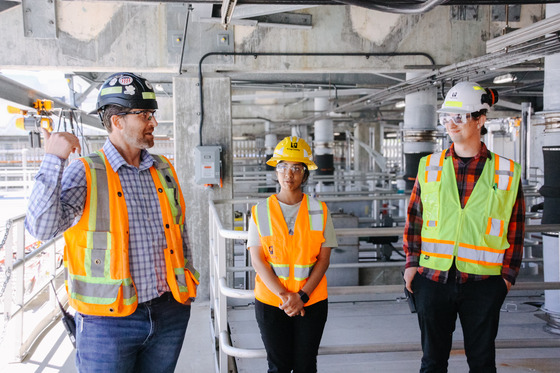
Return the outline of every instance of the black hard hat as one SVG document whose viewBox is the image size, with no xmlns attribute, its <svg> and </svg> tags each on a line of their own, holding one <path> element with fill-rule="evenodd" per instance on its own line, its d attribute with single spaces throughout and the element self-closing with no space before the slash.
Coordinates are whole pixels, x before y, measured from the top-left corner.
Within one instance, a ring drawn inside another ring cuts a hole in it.
<svg viewBox="0 0 560 373">
<path fill-rule="evenodd" d="M 149 81 L 132 73 L 128 73 L 124 72 L 111 75 L 103 84 L 99 92 L 96 108 L 97 113 L 107 105 L 117 105 L 132 109 L 157 109 L 158 107 L 154 90 Z"/>
</svg>

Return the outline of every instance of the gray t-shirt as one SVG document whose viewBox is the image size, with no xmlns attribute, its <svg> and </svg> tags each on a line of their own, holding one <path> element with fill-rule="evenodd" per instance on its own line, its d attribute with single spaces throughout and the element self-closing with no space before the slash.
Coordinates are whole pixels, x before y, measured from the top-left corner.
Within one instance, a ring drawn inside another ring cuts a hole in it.
<svg viewBox="0 0 560 373">
<path fill-rule="evenodd" d="M 289 205 L 278 201 L 289 231 L 292 236 L 295 225 L 295 223 L 301 202 L 293 205 Z M 322 244 L 322 247 L 338 247 L 336 235 L 330 212 L 327 209 L 327 219 L 324 234 L 325 240 Z M 260 247 L 261 245 L 257 227 L 252 217 L 249 223 L 247 247 Z"/>
</svg>

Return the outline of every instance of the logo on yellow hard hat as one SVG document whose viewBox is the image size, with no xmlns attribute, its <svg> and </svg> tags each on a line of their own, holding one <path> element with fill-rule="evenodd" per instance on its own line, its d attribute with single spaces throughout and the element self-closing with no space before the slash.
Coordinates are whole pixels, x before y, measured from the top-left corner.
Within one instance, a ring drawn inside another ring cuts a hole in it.
<svg viewBox="0 0 560 373">
<path fill-rule="evenodd" d="M 313 161 L 311 149 L 307 143 L 302 139 L 293 135 L 292 137 L 287 137 L 278 143 L 274 151 L 273 157 L 270 158 L 266 163 L 274 168 L 280 161 L 299 162 L 305 164 L 309 170 L 314 170 L 318 168 Z"/>
</svg>

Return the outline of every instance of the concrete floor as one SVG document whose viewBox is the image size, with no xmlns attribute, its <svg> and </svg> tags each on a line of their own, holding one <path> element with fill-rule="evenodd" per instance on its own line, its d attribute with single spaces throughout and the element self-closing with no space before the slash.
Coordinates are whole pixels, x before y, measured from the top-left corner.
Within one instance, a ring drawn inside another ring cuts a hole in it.
<svg viewBox="0 0 560 373">
<path fill-rule="evenodd" d="M 36 345 L 22 363 L 10 363 L 10 358 L 7 354 L 7 349 L 4 345 L 0 351 L 0 372 L 5 373 L 71 373 L 76 372 L 75 363 L 75 351 L 63 327 L 61 322 L 56 322 L 52 328 L 47 331 L 41 342 Z M 190 320 L 182 350 L 175 373 L 214 372 L 214 356 L 212 350 L 210 332 L 209 309 L 208 302 L 195 302 L 192 307 Z"/>
<path fill-rule="evenodd" d="M 421 357 L 420 344 L 420 335 L 416 315 L 410 313 L 407 305 L 397 294 L 392 298 L 386 295 L 382 298 L 354 301 L 330 297 L 329 316 L 321 346 L 360 345 L 373 344 L 381 346 L 391 345 L 409 352 L 390 352 L 360 353 L 341 355 L 319 355 L 318 360 L 318 371 L 322 373 L 401 372 L 414 372 L 419 370 Z M 542 301 L 541 296 L 517 295 L 513 291 L 503 306 L 497 345 L 507 347 L 497 349 L 497 369 L 499 373 L 530 372 L 560 372 L 560 335 L 554 335 L 544 331 L 545 322 L 534 316 L 540 311 L 537 307 L 524 303 Z M 229 312 L 229 317 L 233 343 L 235 347 L 263 348 L 254 316 L 254 308 L 250 306 L 243 307 L 239 306 Z M 266 359 L 236 359 L 238 373 L 266 372 Z M 463 349 L 453 350 L 449 362 L 449 372 L 469 372 Z M 462 344 L 462 330 L 458 321 L 453 343 L 460 348 Z M 523 346 L 526 341 L 555 347 L 528 348 Z"/>
<path fill-rule="evenodd" d="M 329 316 L 321 346 L 357 345 L 404 346 L 407 352 L 356 353 L 343 355 L 319 355 L 318 360 L 318 369 L 320 373 L 411 372 L 418 371 L 421 357 L 419 342 L 419 332 L 415 315 L 410 313 L 400 294 L 386 294 L 358 300 L 347 297 L 330 297 Z M 499 373 L 538 372 L 548 373 L 560 372 L 560 336 L 544 332 L 544 321 L 534 316 L 539 312 L 538 308 L 525 302 L 539 302 L 544 299 L 538 294 L 517 294 L 512 290 L 503 307 L 500 329 L 497 341 L 498 347 L 507 344 L 507 348 L 497 348 L 497 368 Z M 75 372 L 74 361 L 75 353 L 60 322 L 56 323 L 22 363 L 10 363 L 4 347 L 0 353 L 0 372 L 12 373 L 26 373 Z M 215 371 L 215 367 L 211 341 L 209 314 L 209 302 L 194 302 L 185 341 L 176 372 L 210 373 Z M 254 317 L 254 307 L 250 304 L 233 307 L 228 313 L 234 347 L 262 348 L 259 332 Z M 266 359 L 236 359 L 238 373 L 266 372 Z M 463 350 L 458 349 L 451 352 L 449 372 L 469 372 Z M 531 348 L 523 347 L 525 342 L 536 342 L 550 347 Z M 459 323 L 454 338 L 460 348 L 462 334 Z"/>
</svg>

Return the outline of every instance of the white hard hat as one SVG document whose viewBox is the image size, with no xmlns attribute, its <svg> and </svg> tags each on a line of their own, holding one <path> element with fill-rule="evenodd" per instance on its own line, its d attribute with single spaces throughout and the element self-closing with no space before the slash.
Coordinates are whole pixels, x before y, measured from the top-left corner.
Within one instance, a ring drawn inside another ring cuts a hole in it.
<svg viewBox="0 0 560 373">
<path fill-rule="evenodd" d="M 498 99 L 498 95 L 496 91 L 491 89 L 486 89 L 482 87 L 477 83 L 473 82 L 460 82 L 451 88 L 447 94 L 440 110 L 436 111 L 439 113 L 457 113 L 455 114 L 472 113 L 477 112 L 483 109 L 489 109 L 491 105 L 495 104 Z"/>
</svg>

